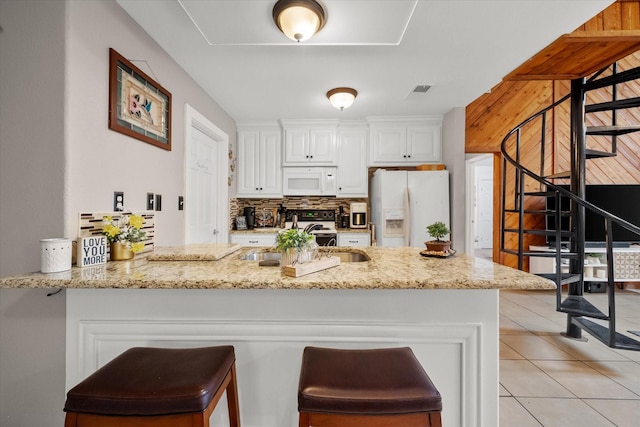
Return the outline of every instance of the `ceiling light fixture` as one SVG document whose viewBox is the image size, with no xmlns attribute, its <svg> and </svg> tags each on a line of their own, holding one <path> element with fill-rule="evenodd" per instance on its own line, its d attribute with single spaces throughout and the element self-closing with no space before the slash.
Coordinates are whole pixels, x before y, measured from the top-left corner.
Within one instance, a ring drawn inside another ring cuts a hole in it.
<svg viewBox="0 0 640 427">
<path fill-rule="evenodd" d="M 358 93 L 355 89 L 345 87 L 341 87 L 332 89 L 327 92 L 327 98 L 329 99 L 333 106 L 342 111 L 346 108 L 350 107 L 353 103 Z"/>
<path fill-rule="evenodd" d="M 292 40 L 300 42 L 308 39 L 312 36 L 324 26 L 326 20 L 324 10 L 320 4 L 314 0 L 280 0 L 274 5 L 273 12 L 273 18 L 276 25 L 286 36 Z"/>
</svg>

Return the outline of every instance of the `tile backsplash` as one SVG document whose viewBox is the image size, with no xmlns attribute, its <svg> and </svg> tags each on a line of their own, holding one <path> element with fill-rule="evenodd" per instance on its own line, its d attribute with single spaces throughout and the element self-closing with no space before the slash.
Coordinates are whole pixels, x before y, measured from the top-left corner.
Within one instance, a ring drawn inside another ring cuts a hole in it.
<svg viewBox="0 0 640 427">
<path fill-rule="evenodd" d="M 111 216 L 115 219 L 119 218 L 124 213 L 120 212 L 102 212 L 100 213 L 90 212 L 79 213 L 79 228 L 78 237 L 86 237 L 102 235 L 103 217 L 106 216 Z M 141 216 L 145 219 L 141 230 L 145 232 L 145 237 L 142 241 L 144 242 L 145 246 L 141 253 L 152 252 L 154 248 L 155 228 L 155 214 L 152 212 L 136 212 L 136 214 Z"/>
<path fill-rule="evenodd" d="M 329 209 L 338 212 L 341 205 L 345 213 L 349 212 L 350 202 L 367 202 L 368 198 L 340 198 L 316 196 L 302 196 L 300 197 L 286 196 L 282 198 L 244 199 L 230 198 L 230 218 L 229 225 L 230 229 L 234 229 L 235 225 L 235 219 L 238 215 L 242 215 L 244 207 L 256 207 L 256 213 L 266 210 L 270 212 L 278 208 L 282 203 L 287 210 L 298 209 Z"/>
</svg>

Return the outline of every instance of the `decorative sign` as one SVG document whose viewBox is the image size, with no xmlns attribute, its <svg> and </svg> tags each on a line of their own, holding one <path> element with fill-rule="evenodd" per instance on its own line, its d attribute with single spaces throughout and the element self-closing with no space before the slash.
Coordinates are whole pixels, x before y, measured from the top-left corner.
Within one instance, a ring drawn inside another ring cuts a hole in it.
<svg viewBox="0 0 640 427">
<path fill-rule="evenodd" d="M 90 237 L 79 237 L 77 243 L 77 266 L 81 267 L 105 264 L 107 260 L 106 236 L 94 236 Z"/>
</svg>

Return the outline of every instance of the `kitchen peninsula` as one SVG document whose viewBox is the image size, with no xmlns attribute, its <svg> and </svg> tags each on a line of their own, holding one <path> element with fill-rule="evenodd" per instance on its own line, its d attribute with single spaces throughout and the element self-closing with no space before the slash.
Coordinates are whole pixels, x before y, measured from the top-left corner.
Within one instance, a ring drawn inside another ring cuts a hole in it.
<svg viewBox="0 0 640 427">
<path fill-rule="evenodd" d="M 287 427 L 297 425 L 296 394 L 302 349 L 307 345 L 352 348 L 411 346 L 443 396 L 443 423 L 445 427 L 498 426 L 498 289 L 554 289 L 553 283 L 532 275 L 484 260 L 458 255 L 443 259 L 422 257 L 417 248 L 331 248 L 335 251 L 350 250 L 368 255 L 370 261 L 342 263 L 336 267 L 298 278 L 284 276 L 278 267 L 259 267 L 258 262 L 241 259 L 254 249 L 225 245 L 211 248 L 211 261 L 185 261 L 191 252 L 182 248 L 156 248 L 156 258 L 165 261 L 153 261 L 153 256 L 53 274 L 36 273 L 0 279 L 0 287 L 65 288 L 67 304 L 66 385 L 68 389 L 121 352 L 133 346 L 196 346 L 230 344 L 236 347 L 242 425 L 248 427 Z M 225 413 L 221 410 L 214 412 L 213 425 L 224 425 Z"/>
</svg>

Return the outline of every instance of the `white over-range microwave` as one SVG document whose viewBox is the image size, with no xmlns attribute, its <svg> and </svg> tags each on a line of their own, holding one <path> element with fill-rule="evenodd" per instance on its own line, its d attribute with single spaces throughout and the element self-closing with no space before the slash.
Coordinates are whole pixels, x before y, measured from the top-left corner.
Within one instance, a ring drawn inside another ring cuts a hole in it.
<svg viewBox="0 0 640 427">
<path fill-rule="evenodd" d="M 312 196 L 316 195 L 325 196 L 336 196 L 337 186 L 336 179 L 337 171 L 337 167 L 285 167 L 283 170 L 283 194 L 286 196 Z"/>
</svg>

